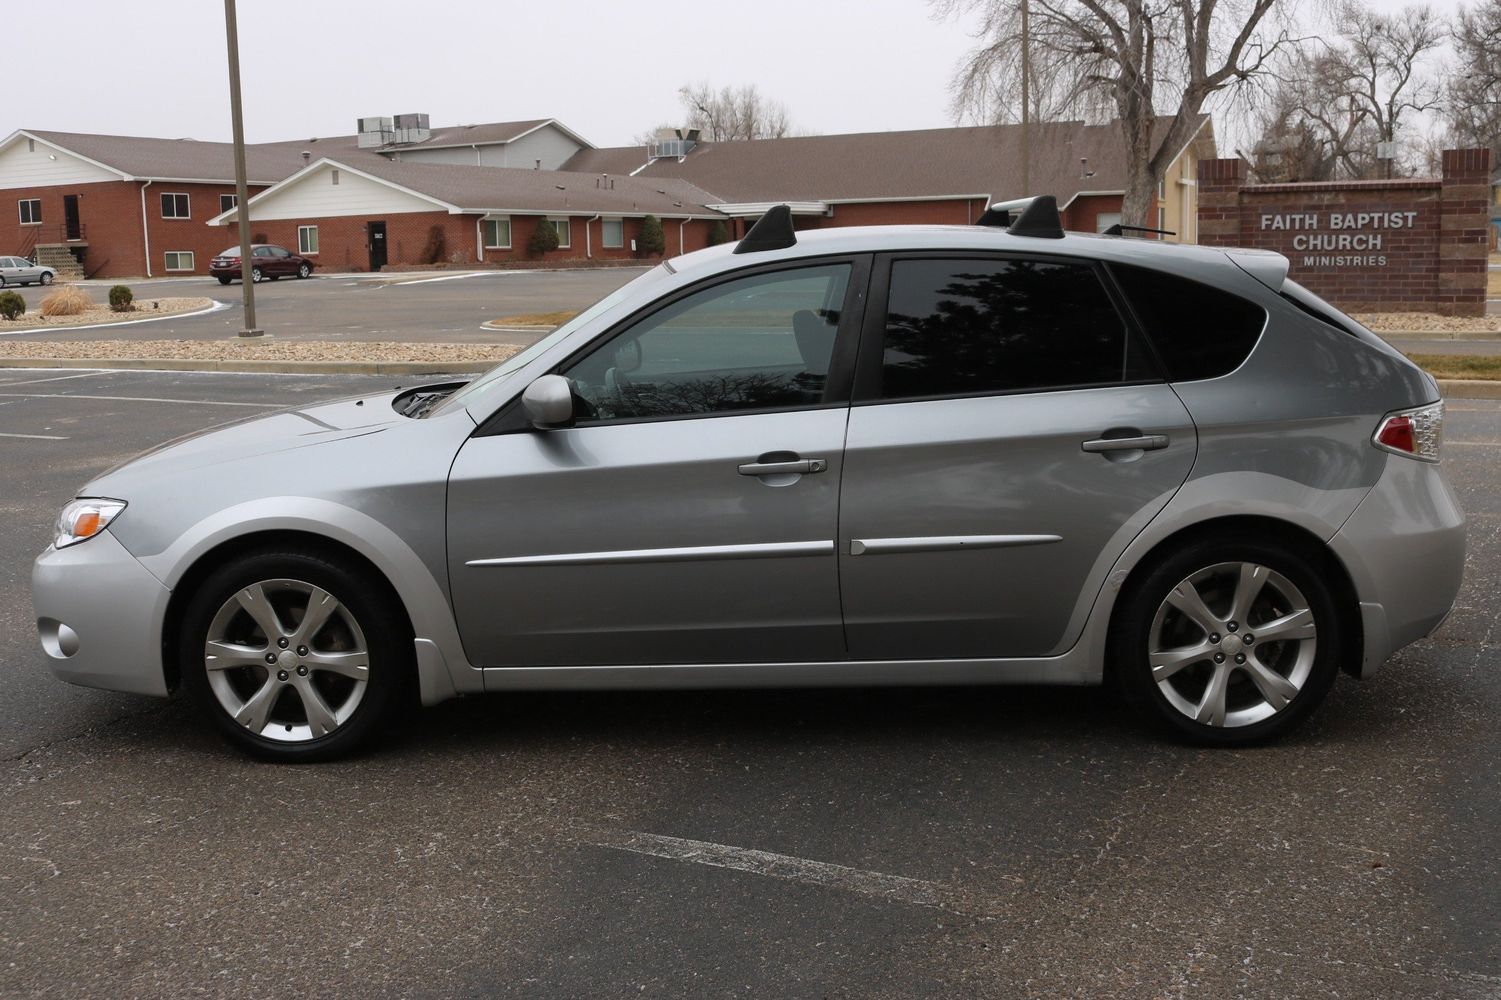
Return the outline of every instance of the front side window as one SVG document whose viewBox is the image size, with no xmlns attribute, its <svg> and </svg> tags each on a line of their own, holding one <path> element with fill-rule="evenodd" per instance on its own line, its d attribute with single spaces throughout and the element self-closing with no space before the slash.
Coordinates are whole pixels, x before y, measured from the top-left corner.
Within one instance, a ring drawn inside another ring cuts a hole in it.
<svg viewBox="0 0 1501 1000">
<path fill-rule="evenodd" d="M 1154 379 L 1145 351 L 1135 341 L 1090 264 L 1058 261 L 982 258 L 897 260 L 892 264 L 879 398 L 894 399 L 986 394 L 1107 385 Z"/>
<path fill-rule="evenodd" d="M 165 252 L 165 270 L 170 271 L 194 271 L 194 252 Z"/>
<path fill-rule="evenodd" d="M 163 193 L 161 197 L 162 219 L 190 219 L 190 206 L 189 195 L 185 193 Z"/>
<path fill-rule="evenodd" d="M 303 255 L 314 255 L 318 253 L 319 240 L 318 227 L 314 226 L 298 226 L 299 253 Z"/>
<path fill-rule="evenodd" d="M 571 247 L 571 232 L 570 221 L 567 219 L 550 219 L 549 221 L 556 231 L 558 238 L 558 247 L 561 249 Z"/>
<path fill-rule="evenodd" d="M 851 265 L 843 263 L 749 276 L 719 284 L 681 299 L 606 341 L 561 373 L 573 380 L 584 420 L 606 421 L 710 414 L 819 405 L 823 402 L 839 318 L 850 279 Z"/>
<path fill-rule="evenodd" d="M 511 245 L 511 224 L 509 218 L 493 218 L 484 220 L 484 240 L 486 249 L 509 249 Z"/>
<path fill-rule="evenodd" d="M 18 202 L 19 210 L 20 224 L 25 225 L 40 224 L 42 220 L 40 199 L 25 199 Z"/>
<path fill-rule="evenodd" d="M 602 247 L 607 248 L 620 248 L 624 246 L 624 231 L 623 220 L 617 219 L 604 219 L 602 223 Z"/>
</svg>

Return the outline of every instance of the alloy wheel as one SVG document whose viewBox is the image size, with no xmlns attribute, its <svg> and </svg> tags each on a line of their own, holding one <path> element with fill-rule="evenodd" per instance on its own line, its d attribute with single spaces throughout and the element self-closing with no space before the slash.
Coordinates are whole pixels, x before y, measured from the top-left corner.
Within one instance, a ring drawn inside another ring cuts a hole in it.
<svg viewBox="0 0 1501 1000">
<path fill-rule="evenodd" d="M 1268 567 L 1252 562 L 1222 562 L 1194 572 L 1171 590 L 1157 609 L 1149 635 L 1148 650 L 1153 680 L 1167 702 L 1186 717 L 1206 726 L 1231 728 L 1252 725 L 1285 710 L 1300 693 L 1312 674 L 1317 648 L 1317 624 L 1308 600 L 1287 578 Z"/>
<path fill-rule="evenodd" d="M 209 627 L 202 657 L 211 691 L 229 717 L 258 737 L 281 742 L 306 742 L 328 735 L 350 720 L 365 695 L 369 677 L 369 652 L 363 631 L 349 610 L 327 590 L 292 578 L 258 582 L 235 592 L 219 609 Z"/>
</svg>

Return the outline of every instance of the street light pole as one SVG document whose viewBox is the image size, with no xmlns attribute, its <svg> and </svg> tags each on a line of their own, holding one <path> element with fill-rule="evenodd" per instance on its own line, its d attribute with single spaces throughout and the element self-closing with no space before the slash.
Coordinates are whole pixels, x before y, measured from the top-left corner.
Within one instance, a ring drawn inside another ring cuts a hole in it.
<svg viewBox="0 0 1501 1000">
<path fill-rule="evenodd" d="M 1020 141 L 1021 163 L 1021 196 L 1028 196 L 1030 192 L 1030 146 L 1029 123 L 1030 70 L 1029 0 L 1021 0 L 1021 134 Z"/>
<path fill-rule="evenodd" d="M 256 327 L 253 285 L 250 225 L 248 215 L 248 198 L 242 111 L 235 0 L 225 0 L 225 10 L 236 188 L 236 203 L 239 234 L 241 274 L 243 298 L 244 324 L 238 335 L 242 337 L 263 337 L 264 332 Z"/>
</svg>

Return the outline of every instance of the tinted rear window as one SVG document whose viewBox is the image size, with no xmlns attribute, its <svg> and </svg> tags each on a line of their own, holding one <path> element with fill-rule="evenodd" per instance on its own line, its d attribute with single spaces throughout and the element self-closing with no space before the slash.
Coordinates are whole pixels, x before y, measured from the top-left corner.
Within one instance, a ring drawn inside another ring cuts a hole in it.
<svg viewBox="0 0 1501 1000">
<path fill-rule="evenodd" d="M 1187 381 L 1219 377 L 1236 369 L 1249 355 L 1265 325 L 1266 310 L 1238 296 L 1201 283 L 1151 269 L 1111 263 L 1111 268 L 1168 370 L 1170 381 Z"/>
<path fill-rule="evenodd" d="M 1058 261 L 984 258 L 900 260 L 892 265 L 884 344 L 881 397 L 887 399 L 980 394 L 1116 384 L 1157 378 L 1091 266 Z"/>
</svg>

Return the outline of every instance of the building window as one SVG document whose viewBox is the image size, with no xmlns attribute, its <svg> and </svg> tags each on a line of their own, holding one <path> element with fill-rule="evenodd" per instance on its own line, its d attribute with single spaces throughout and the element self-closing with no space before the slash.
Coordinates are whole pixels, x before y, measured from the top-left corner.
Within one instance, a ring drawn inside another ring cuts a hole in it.
<svg viewBox="0 0 1501 1000">
<path fill-rule="evenodd" d="M 566 219 L 549 219 L 548 221 L 552 224 L 556 231 L 558 236 L 558 249 L 568 249 L 571 245 L 571 235 L 570 220 Z"/>
<path fill-rule="evenodd" d="M 189 196 L 185 193 L 161 193 L 161 203 L 162 219 L 187 219 L 191 218 Z"/>
<path fill-rule="evenodd" d="M 28 152 L 35 152 L 35 140 L 28 138 Z"/>
<path fill-rule="evenodd" d="M 175 271 L 186 271 L 190 272 L 194 270 L 194 253 L 186 251 L 165 252 L 165 269 L 170 272 Z"/>
<path fill-rule="evenodd" d="M 237 206 L 237 195 L 233 194 L 222 194 L 219 196 L 220 210 L 221 214 L 229 211 L 233 209 Z"/>
<path fill-rule="evenodd" d="M 317 225 L 298 226 L 298 235 L 299 253 L 303 255 L 317 255 L 319 248 L 319 234 Z"/>
<path fill-rule="evenodd" d="M 1115 213 L 1099 212 L 1096 217 L 1096 231 L 1099 233 L 1104 233 L 1113 226 L 1120 224 L 1122 219 L 1121 213 Z"/>
<path fill-rule="evenodd" d="M 339 185 L 340 181 L 340 171 L 336 168 L 330 170 L 331 182 L 332 185 Z"/>
<path fill-rule="evenodd" d="M 486 249 L 511 249 L 511 223 L 509 218 L 494 218 L 484 220 L 484 243 Z"/>
<path fill-rule="evenodd" d="M 623 219 L 604 219 L 602 223 L 602 247 L 607 248 L 620 248 L 624 246 L 624 232 Z"/>
<path fill-rule="evenodd" d="M 20 225 L 32 225 L 41 224 L 41 199 L 25 199 L 18 202 L 19 207 Z"/>
</svg>

